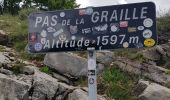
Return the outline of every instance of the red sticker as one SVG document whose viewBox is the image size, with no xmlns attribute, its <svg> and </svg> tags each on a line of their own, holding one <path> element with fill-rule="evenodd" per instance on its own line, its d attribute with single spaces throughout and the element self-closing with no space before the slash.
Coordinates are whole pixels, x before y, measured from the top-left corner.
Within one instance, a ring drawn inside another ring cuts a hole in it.
<svg viewBox="0 0 170 100">
<path fill-rule="evenodd" d="M 81 15 L 81 16 L 86 14 L 86 10 L 84 9 L 80 9 L 79 11 L 79 15 Z"/>
<path fill-rule="evenodd" d="M 126 28 L 127 26 L 128 28 L 128 21 L 121 21 L 120 23 L 120 27 Z"/>
<path fill-rule="evenodd" d="M 37 37 L 36 34 L 37 33 L 31 33 L 30 35 L 30 39 L 28 39 L 32 42 L 36 42 Z"/>
</svg>

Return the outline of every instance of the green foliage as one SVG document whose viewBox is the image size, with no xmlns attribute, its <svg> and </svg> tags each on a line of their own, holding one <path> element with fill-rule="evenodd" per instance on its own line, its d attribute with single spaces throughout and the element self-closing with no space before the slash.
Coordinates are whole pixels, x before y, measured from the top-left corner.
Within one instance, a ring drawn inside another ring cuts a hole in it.
<svg viewBox="0 0 170 100">
<path fill-rule="evenodd" d="M 115 66 L 113 66 L 111 67 L 106 69 L 103 74 L 98 80 L 99 81 L 98 88 L 99 92 L 103 94 L 107 94 L 108 97 L 113 98 L 117 100 L 134 100 L 135 98 L 136 97 L 132 95 L 132 91 L 135 81 L 137 81 L 137 78 L 132 75 L 130 75 L 126 73 L 121 72 L 120 70 L 115 68 Z"/>
<path fill-rule="evenodd" d="M 9 14 L 5 14 L 2 16 L 0 16 L 0 29 L 6 32 L 7 34 L 14 33 L 18 32 L 18 31 L 20 28 L 21 22 L 18 18 L 17 16 L 12 16 Z"/>
<path fill-rule="evenodd" d="M 50 74 L 51 72 L 51 71 L 48 66 L 44 65 L 46 66 L 42 66 L 44 67 L 40 68 L 40 71 L 45 73 Z"/>
<path fill-rule="evenodd" d="M 23 42 L 16 42 L 14 46 L 14 49 L 19 52 L 23 51 L 25 49 L 27 42 L 25 41 Z"/>
<path fill-rule="evenodd" d="M 4 47 L 0 45 L 0 52 L 3 52 L 5 48 Z"/>
<path fill-rule="evenodd" d="M 74 85 L 77 86 L 83 87 L 87 87 L 87 83 L 88 83 L 87 77 L 81 77 L 76 81 L 75 81 Z"/>
<path fill-rule="evenodd" d="M 165 86 L 166 87 L 170 88 L 170 83 L 166 83 Z"/>
<path fill-rule="evenodd" d="M 22 42 L 26 40 L 27 40 L 27 36 L 28 28 L 27 21 L 20 21 L 20 26 L 19 24 L 15 30 L 15 32 L 11 32 L 11 34 L 9 36 L 11 41 L 14 42 Z"/>
<path fill-rule="evenodd" d="M 26 20 L 30 14 L 31 13 L 39 11 L 38 10 L 34 8 L 25 8 L 19 11 L 19 19 L 22 20 Z"/>
<path fill-rule="evenodd" d="M 166 59 L 165 62 L 165 67 L 168 69 L 170 69 L 170 57 Z"/>
<path fill-rule="evenodd" d="M 44 54 L 33 54 L 29 53 L 26 51 L 22 51 L 21 50 L 20 55 L 23 59 L 30 60 L 43 61 L 44 59 Z"/>
<path fill-rule="evenodd" d="M 157 29 L 159 34 L 169 31 L 170 31 L 170 15 L 166 15 L 168 16 L 162 16 L 164 17 L 157 18 Z"/>
<path fill-rule="evenodd" d="M 18 14 L 19 9 L 19 5 L 18 5 L 20 1 L 21 3 L 21 0 L 4 0 L 4 6 L 5 10 L 4 8 L 5 12 L 11 13 L 13 15 Z"/>
<path fill-rule="evenodd" d="M 20 74 L 21 72 L 20 71 L 23 66 L 25 66 L 25 64 L 23 63 L 18 62 L 18 64 L 15 64 L 12 68 L 12 72 L 13 70 L 14 74 Z"/>
<path fill-rule="evenodd" d="M 170 70 L 166 70 L 165 73 L 165 74 L 169 75 L 170 74 Z"/>
<path fill-rule="evenodd" d="M 79 6 L 75 3 L 77 1 L 75 0 L 48 0 L 48 4 L 49 10 L 63 9 L 69 9 L 74 8 Z"/>
</svg>

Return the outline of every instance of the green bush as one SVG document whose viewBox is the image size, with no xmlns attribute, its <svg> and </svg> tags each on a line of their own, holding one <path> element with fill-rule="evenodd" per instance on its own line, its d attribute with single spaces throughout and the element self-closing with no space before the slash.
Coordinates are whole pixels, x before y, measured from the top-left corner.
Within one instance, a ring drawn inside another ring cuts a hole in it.
<svg viewBox="0 0 170 100">
<path fill-rule="evenodd" d="M 165 14 L 165 15 L 158 18 L 157 19 L 157 29 L 159 34 L 169 31 L 170 31 L 170 11 Z"/>
<path fill-rule="evenodd" d="M 30 13 L 36 12 L 39 11 L 35 8 L 25 8 L 20 11 L 19 12 L 19 18 L 20 20 L 24 20 L 27 19 Z"/>
</svg>

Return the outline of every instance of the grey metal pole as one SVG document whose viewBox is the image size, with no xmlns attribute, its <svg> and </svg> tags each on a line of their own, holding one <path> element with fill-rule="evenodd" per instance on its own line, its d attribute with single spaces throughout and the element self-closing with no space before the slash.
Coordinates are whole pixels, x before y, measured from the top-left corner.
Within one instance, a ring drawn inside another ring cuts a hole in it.
<svg viewBox="0 0 170 100">
<path fill-rule="evenodd" d="M 96 55 L 95 48 L 90 48 L 86 49 L 88 50 L 88 100 L 97 100 L 97 82 L 96 79 L 97 81 L 96 74 Z"/>
</svg>

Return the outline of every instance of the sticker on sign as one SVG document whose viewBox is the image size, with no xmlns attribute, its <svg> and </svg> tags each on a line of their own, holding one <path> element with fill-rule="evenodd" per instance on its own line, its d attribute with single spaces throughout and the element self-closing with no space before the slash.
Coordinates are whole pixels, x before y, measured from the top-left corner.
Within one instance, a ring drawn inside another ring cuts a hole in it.
<svg viewBox="0 0 170 100">
<path fill-rule="evenodd" d="M 93 47 L 97 50 L 102 50 L 122 48 L 129 48 L 150 47 L 155 46 L 157 42 L 156 21 L 155 4 L 151 2 L 142 2 L 144 3 L 139 3 L 119 5 L 110 6 L 96 7 L 85 8 L 68 10 L 63 10 L 46 12 L 32 13 L 29 17 L 29 37 L 28 41 L 29 45 L 34 45 L 34 48 L 29 48 L 29 52 L 36 53 L 50 52 L 73 51 L 85 51 L 88 47 Z M 151 44 L 148 44 L 149 42 L 150 40 Z"/>
</svg>

